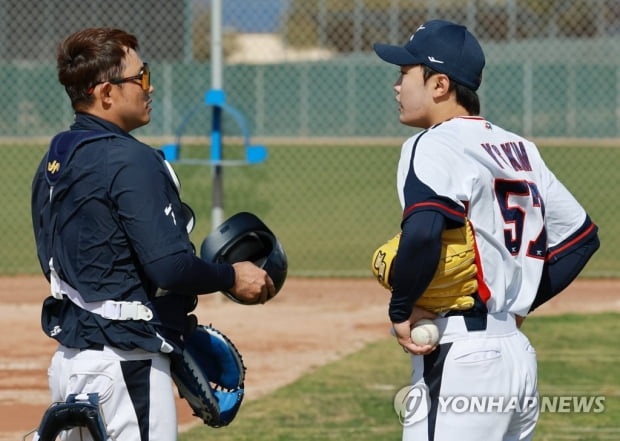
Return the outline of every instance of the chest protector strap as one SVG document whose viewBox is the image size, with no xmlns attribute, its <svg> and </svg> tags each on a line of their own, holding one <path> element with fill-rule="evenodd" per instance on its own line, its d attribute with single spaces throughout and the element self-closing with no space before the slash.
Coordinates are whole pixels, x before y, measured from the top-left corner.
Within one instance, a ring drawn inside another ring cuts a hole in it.
<svg viewBox="0 0 620 441">
<path fill-rule="evenodd" d="M 54 268 L 53 258 L 49 260 L 50 271 L 50 283 L 51 293 L 53 297 L 59 300 L 65 296 L 76 305 L 85 310 L 111 320 L 140 320 L 149 321 L 153 318 L 153 314 L 152 310 L 138 301 L 119 301 L 109 300 L 90 302 L 86 302 L 77 290 L 72 287 L 66 282 L 60 278 Z"/>
</svg>

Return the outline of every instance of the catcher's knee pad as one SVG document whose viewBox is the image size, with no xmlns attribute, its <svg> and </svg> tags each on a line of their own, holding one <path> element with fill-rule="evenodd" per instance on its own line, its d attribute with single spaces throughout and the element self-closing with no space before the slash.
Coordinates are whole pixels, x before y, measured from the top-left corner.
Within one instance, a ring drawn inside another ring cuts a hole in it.
<svg viewBox="0 0 620 441">
<path fill-rule="evenodd" d="M 109 441 L 103 418 L 100 411 L 98 394 L 93 393 L 89 394 L 70 394 L 65 402 L 59 402 L 54 404 L 47 409 L 35 434 L 33 441 L 55 441 L 58 434 L 63 431 L 81 427 L 88 429 L 94 441 Z"/>
</svg>

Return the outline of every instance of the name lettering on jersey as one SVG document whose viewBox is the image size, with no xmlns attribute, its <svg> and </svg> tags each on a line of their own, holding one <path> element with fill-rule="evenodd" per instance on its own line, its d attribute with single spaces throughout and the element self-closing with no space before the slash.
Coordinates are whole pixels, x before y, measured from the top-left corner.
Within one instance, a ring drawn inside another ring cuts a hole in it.
<svg viewBox="0 0 620 441">
<path fill-rule="evenodd" d="M 56 160 L 52 160 L 54 161 L 48 162 L 47 167 L 47 171 L 48 171 L 52 174 L 53 174 L 57 173 L 60 169 L 60 163 Z"/>
<path fill-rule="evenodd" d="M 487 143 L 481 144 L 481 147 L 489 154 L 499 167 L 503 169 L 507 166 L 512 168 L 516 171 L 531 171 L 532 169 L 524 144 L 521 142 L 516 143 L 511 141 L 499 145 L 499 147 L 493 144 Z"/>
</svg>

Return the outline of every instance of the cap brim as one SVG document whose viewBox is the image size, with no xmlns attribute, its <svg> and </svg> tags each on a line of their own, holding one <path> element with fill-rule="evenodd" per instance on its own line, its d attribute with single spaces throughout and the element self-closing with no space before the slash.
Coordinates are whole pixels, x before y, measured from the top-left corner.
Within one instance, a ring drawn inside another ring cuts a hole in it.
<svg viewBox="0 0 620 441">
<path fill-rule="evenodd" d="M 422 62 L 417 59 L 408 51 L 404 48 L 405 47 L 379 43 L 375 43 L 373 46 L 375 53 L 383 60 L 389 63 L 402 66 L 419 64 Z"/>
</svg>

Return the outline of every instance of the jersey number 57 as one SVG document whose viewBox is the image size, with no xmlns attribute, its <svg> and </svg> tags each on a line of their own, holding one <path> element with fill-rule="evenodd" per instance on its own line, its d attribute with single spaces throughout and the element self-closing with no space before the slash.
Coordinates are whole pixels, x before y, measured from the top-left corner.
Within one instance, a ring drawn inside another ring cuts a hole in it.
<svg viewBox="0 0 620 441">
<path fill-rule="evenodd" d="M 494 187 L 497 200 L 505 223 L 509 227 L 504 230 L 505 247 L 513 255 L 519 255 L 525 239 L 527 242 L 527 256 L 544 260 L 547 252 L 547 236 L 544 224 L 544 204 L 537 186 L 534 182 L 522 180 L 512 180 L 496 179 Z M 524 232 L 528 221 L 536 223 L 527 229 L 530 230 L 537 224 L 535 231 L 539 232 L 530 240 L 524 237 Z"/>
</svg>

